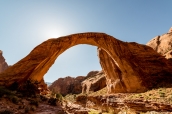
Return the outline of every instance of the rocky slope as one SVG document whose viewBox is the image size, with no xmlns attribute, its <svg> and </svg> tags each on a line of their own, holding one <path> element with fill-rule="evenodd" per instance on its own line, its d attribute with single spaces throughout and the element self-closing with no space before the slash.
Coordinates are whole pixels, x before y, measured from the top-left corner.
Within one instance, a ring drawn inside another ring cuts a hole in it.
<svg viewBox="0 0 172 114">
<path fill-rule="evenodd" d="M 151 47 L 156 51 L 162 55 L 166 57 L 164 58 L 170 59 L 168 58 L 172 58 L 172 28 L 170 28 L 169 32 L 164 34 L 160 36 L 157 36 L 149 41 L 146 45 L 150 46 Z"/>
<path fill-rule="evenodd" d="M 85 78 L 84 76 L 79 76 L 75 78 L 68 76 L 69 77 L 61 78 L 60 78 L 52 83 L 51 87 L 50 85 L 49 88 L 50 90 L 56 93 L 59 93 L 63 95 L 64 96 L 71 93 L 73 94 L 77 94 L 81 93 L 82 90 L 81 83 Z"/>
<path fill-rule="evenodd" d="M 3 57 L 3 53 L 0 49 L 0 72 L 1 72 L 8 68 L 8 64 L 5 62 L 5 58 Z"/>
<path fill-rule="evenodd" d="M 109 93 L 122 92 L 143 92 L 150 89 L 162 86 L 166 86 L 172 84 L 172 68 L 168 60 L 166 59 L 151 48 L 147 46 L 131 42 L 131 43 L 121 41 L 111 36 L 104 33 L 97 33 L 91 32 L 89 33 L 82 33 L 65 36 L 58 38 L 50 39 L 44 42 L 36 47 L 24 58 L 0 74 L 0 85 L 9 86 L 15 82 L 19 84 L 19 85 L 26 82 L 26 80 L 31 79 L 32 81 L 36 81 L 41 82 L 44 75 L 54 63 L 58 56 L 66 50 L 71 47 L 80 44 L 87 44 L 96 46 L 100 49 L 99 53 L 100 61 L 102 68 L 106 75 L 105 74 L 109 87 Z M 109 73 L 108 69 L 112 69 L 118 72 Z M 117 91 L 116 89 L 117 86 Z"/>
</svg>

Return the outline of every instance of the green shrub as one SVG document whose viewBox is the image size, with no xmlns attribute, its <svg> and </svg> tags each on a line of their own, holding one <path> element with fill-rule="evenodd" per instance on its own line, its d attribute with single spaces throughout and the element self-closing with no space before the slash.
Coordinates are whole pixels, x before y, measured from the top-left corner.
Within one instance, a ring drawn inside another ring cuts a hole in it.
<svg viewBox="0 0 172 114">
<path fill-rule="evenodd" d="M 25 107 L 25 113 L 27 113 L 31 110 L 30 109 L 29 107 Z"/>
<path fill-rule="evenodd" d="M 30 110 L 33 111 L 37 110 L 36 109 L 36 107 L 35 106 L 31 106 Z"/>
<path fill-rule="evenodd" d="M 11 100 L 14 104 L 18 104 L 19 100 L 19 98 L 15 96 L 13 96 Z"/>
<path fill-rule="evenodd" d="M 160 94 L 160 97 L 165 97 L 165 93 L 162 92 L 158 93 Z"/>
<path fill-rule="evenodd" d="M 36 81 L 27 80 L 26 82 L 21 85 L 18 91 L 19 91 L 26 97 L 36 97 L 36 94 L 40 92 L 38 88 L 38 82 Z"/>
<path fill-rule="evenodd" d="M 37 100 L 31 100 L 30 103 L 30 105 L 34 105 L 34 106 L 38 107 L 39 103 Z"/>
<path fill-rule="evenodd" d="M 0 111 L 0 114 L 14 114 L 12 111 L 8 110 L 3 110 L 5 111 Z"/>
<path fill-rule="evenodd" d="M 18 109 L 24 109 L 24 106 L 19 105 Z"/>
<path fill-rule="evenodd" d="M 77 95 L 75 94 L 68 94 L 63 98 L 66 100 L 71 102 L 75 102 L 76 100 Z"/>
<path fill-rule="evenodd" d="M 5 95 L 9 96 L 7 95 L 13 95 L 13 93 L 9 90 L 6 88 L 2 86 L 0 86 L 0 98 Z"/>
<path fill-rule="evenodd" d="M 62 101 L 63 97 L 59 92 L 57 95 L 56 93 L 56 97 L 58 101 Z"/>
<path fill-rule="evenodd" d="M 40 95 L 40 99 L 43 101 L 47 101 L 48 99 L 46 96 Z"/>
<path fill-rule="evenodd" d="M 53 106 L 56 106 L 57 104 L 57 99 L 55 98 L 50 98 L 48 101 L 49 104 Z"/>
<path fill-rule="evenodd" d="M 17 84 L 19 83 L 15 82 L 8 88 L 13 91 L 18 90 L 19 85 Z"/>
</svg>

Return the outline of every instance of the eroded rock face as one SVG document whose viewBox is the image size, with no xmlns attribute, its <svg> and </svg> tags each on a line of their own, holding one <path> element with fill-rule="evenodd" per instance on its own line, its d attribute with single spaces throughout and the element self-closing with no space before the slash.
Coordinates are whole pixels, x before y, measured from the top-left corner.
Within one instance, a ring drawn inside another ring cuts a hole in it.
<svg viewBox="0 0 172 114">
<path fill-rule="evenodd" d="M 117 84 L 122 84 L 124 89 L 118 90 L 118 92 L 142 92 L 154 87 L 161 86 L 172 83 L 172 69 L 167 59 L 166 59 L 155 51 L 150 47 L 143 45 L 135 43 L 131 43 L 123 42 L 111 36 L 104 33 L 80 33 L 78 34 L 74 34 L 58 38 L 50 39 L 44 42 L 36 47 L 24 58 L 0 74 L 0 85 L 8 86 L 16 82 L 20 84 L 25 82 L 27 79 L 36 80 L 39 82 L 42 80 L 44 75 L 49 69 L 53 64 L 59 55 L 69 48 L 76 45 L 81 44 L 87 44 L 96 46 L 103 50 L 107 53 L 108 57 L 102 55 L 100 59 L 102 63 L 107 65 L 102 65 L 104 71 L 110 73 L 106 70 L 109 68 L 112 69 L 119 70 L 118 75 L 120 76 L 109 76 L 111 80 L 109 82 L 112 84 L 114 80 L 119 80 Z M 114 62 L 109 62 L 112 60 L 106 60 L 110 57 Z M 115 88 L 110 92 L 113 93 L 116 91 Z M 113 69 L 112 64 L 114 67 Z"/>
<path fill-rule="evenodd" d="M 110 58 L 106 51 L 102 50 L 104 49 L 99 48 L 98 50 L 99 60 L 100 58 L 100 63 L 106 75 L 106 81 L 107 89 L 107 93 L 111 93 L 113 92 L 117 93 L 120 92 L 124 92 L 128 91 L 125 89 L 127 89 L 122 78 L 122 73 L 118 66 L 118 62 L 117 64 L 111 57 Z"/>
<path fill-rule="evenodd" d="M 98 71 L 100 72 L 96 71 L 92 71 L 88 73 L 85 80 L 82 82 L 82 93 L 87 94 L 90 92 L 94 92 L 99 90 L 105 87 L 106 87 L 106 82 L 105 73 L 104 75 L 103 71 Z"/>
<path fill-rule="evenodd" d="M 162 55 L 166 57 L 164 58 L 170 59 L 168 58 L 172 58 L 172 52 L 171 54 L 172 50 L 172 28 L 170 28 L 169 32 L 160 36 L 157 36 L 149 41 L 146 45 L 150 46 L 151 47 L 156 51 Z"/>
<path fill-rule="evenodd" d="M 5 58 L 3 57 L 3 53 L 0 49 L 0 72 L 1 72 L 8 68 L 8 64 L 5 62 Z"/>
<path fill-rule="evenodd" d="M 60 93 L 64 96 L 71 93 L 74 94 L 78 94 L 82 92 L 81 82 L 86 78 L 83 76 L 79 76 L 75 78 L 68 76 L 69 77 L 61 78 L 60 78 L 54 82 L 52 84 L 49 88 L 50 90 L 56 93 Z"/>
</svg>

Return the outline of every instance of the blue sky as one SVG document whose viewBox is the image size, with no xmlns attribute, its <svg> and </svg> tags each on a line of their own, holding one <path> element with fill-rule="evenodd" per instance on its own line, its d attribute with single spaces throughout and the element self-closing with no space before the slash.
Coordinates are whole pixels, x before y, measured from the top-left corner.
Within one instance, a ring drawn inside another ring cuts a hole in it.
<svg viewBox="0 0 172 114">
<path fill-rule="evenodd" d="M 24 57 L 36 46 L 46 40 L 50 38 L 54 38 L 75 33 L 86 32 L 103 32 L 113 36 L 123 41 L 132 42 L 137 42 L 142 44 L 146 44 L 149 40 L 158 35 L 166 33 L 172 25 L 172 16 L 171 14 L 172 10 L 171 6 L 172 0 L 0 0 L 0 50 L 2 50 L 8 64 L 11 65 L 15 63 Z M 78 76 L 87 75 L 88 72 L 92 70 L 101 70 L 101 69 L 97 55 L 97 47 L 86 45 L 77 45 L 77 46 L 70 48 L 57 58 L 56 63 L 51 67 L 49 71 L 45 76 L 45 81 L 52 82 L 60 77 L 71 76 Z"/>
</svg>

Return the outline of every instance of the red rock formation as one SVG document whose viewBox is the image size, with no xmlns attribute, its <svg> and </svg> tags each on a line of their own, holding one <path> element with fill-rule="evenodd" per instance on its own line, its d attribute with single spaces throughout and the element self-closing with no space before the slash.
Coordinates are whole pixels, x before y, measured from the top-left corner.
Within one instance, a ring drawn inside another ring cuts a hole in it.
<svg viewBox="0 0 172 114">
<path fill-rule="evenodd" d="M 79 76 L 75 78 L 68 76 L 69 77 L 61 78 L 60 78 L 52 83 L 52 84 L 49 88 L 50 90 L 56 93 L 60 93 L 64 96 L 71 93 L 74 94 L 78 94 L 82 92 L 81 82 L 86 78 L 83 76 Z"/>
<path fill-rule="evenodd" d="M 42 80 L 44 75 L 49 69 L 53 64 L 59 55 L 69 48 L 76 45 L 81 44 L 87 44 L 96 46 L 106 51 L 106 52 L 113 61 L 113 63 L 108 62 L 106 56 L 102 56 L 101 63 L 109 65 L 104 68 L 104 65 L 102 65 L 104 71 L 106 72 L 107 68 L 112 66 L 111 64 L 116 64 L 115 69 L 120 70 L 120 77 L 119 81 L 125 85 L 124 87 L 126 91 L 122 89 L 121 92 L 138 92 L 142 92 L 154 87 L 161 86 L 165 84 L 172 84 L 172 69 L 169 63 L 166 59 L 151 48 L 147 46 L 135 43 L 131 43 L 123 42 L 111 36 L 104 33 L 78 33 L 80 34 L 75 34 L 62 37 L 48 40 L 44 42 L 36 47 L 24 58 L 0 74 L 0 85 L 8 86 L 16 82 L 20 84 L 26 81 L 27 79 L 36 80 L 39 82 Z M 115 76 L 110 80 L 116 80 Z M 113 93 L 117 90 L 113 90 L 111 92 Z"/>
<path fill-rule="evenodd" d="M 117 92 L 124 92 L 128 91 L 126 90 L 126 86 L 123 81 L 125 79 L 122 79 L 122 73 L 118 66 L 118 63 L 117 63 L 110 57 L 109 56 L 103 49 L 99 48 L 98 51 L 99 54 L 97 55 L 99 55 L 100 63 L 106 75 L 106 81 L 108 93 Z"/>
<path fill-rule="evenodd" d="M 99 71 L 92 71 L 88 73 L 85 80 L 82 82 L 82 93 L 87 93 L 88 94 L 90 92 L 94 92 L 99 90 L 105 87 L 106 87 L 106 79 L 104 74 L 103 71 L 97 72 Z"/>
<path fill-rule="evenodd" d="M 172 28 L 171 28 L 168 33 L 164 34 L 160 36 L 157 36 L 149 41 L 146 45 L 147 45 L 151 47 L 156 51 L 167 58 L 167 59 L 172 58 Z"/>
<path fill-rule="evenodd" d="M 1 72 L 8 68 L 8 64 L 6 63 L 4 58 L 2 54 L 4 53 L 0 50 L 0 72 Z"/>
</svg>

